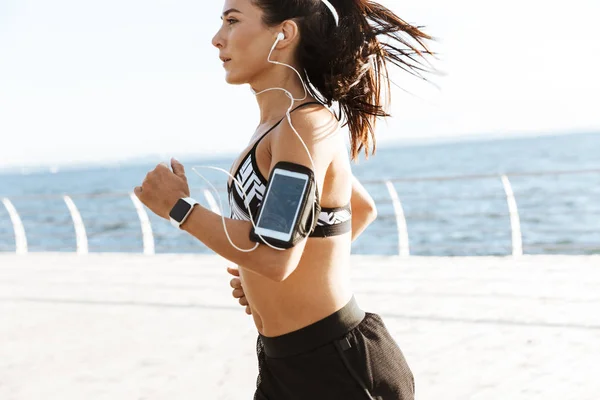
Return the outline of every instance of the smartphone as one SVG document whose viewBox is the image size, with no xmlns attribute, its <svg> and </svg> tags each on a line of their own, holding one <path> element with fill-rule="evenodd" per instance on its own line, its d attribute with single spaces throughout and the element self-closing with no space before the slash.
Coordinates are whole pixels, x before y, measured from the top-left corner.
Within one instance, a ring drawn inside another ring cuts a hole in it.
<svg viewBox="0 0 600 400">
<path fill-rule="evenodd" d="M 310 177 L 306 174 L 290 171 L 285 169 L 275 168 L 272 173 L 263 202 L 260 208 L 255 230 L 255 233 L 267 238 L 271 238 L 286 242 L 291 241 L 294 228 L 299 217 L 301 205 L 306 193 Z"/>
</svg>

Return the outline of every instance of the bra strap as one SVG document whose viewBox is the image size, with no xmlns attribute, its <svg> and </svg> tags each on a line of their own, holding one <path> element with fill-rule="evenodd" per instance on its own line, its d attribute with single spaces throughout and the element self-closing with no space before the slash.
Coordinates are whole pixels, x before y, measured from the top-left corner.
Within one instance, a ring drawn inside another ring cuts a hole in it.
<svg viewBox="0 0 600 400">
<path fill-rule="evenodd" d="M 281 124 L 286 117 L 284 117 L 280 120 L 274 125 L 258 139 L 255 143 L 253 147 L 253 151 L 255 149 L 263 138 L 274 129 Z M 299 109 L 308 105 L 314 104 L 321 105 L 322 105 L 322 103 L 314 101 L 305 103 L 299 105 L 290 111 L 290 114 Z"/>
</svg>

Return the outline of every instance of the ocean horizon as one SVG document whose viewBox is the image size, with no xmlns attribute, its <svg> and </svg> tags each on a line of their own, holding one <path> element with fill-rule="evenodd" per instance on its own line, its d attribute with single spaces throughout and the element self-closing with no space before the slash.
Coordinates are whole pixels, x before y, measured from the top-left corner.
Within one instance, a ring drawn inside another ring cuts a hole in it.
<svg viewBox="0 0 600 400">
<path fill-rule="evenodd" d="M 550 132 L 514 133 L 509 136 L 502 134 L 472 134 L 459 136 L 414 138 L 407 138 L 378 142 L 377 151 L 397 148 L 416 147 L 423 147 L 478 142 L 491 142 L 511 140 L 523 140 L 537 138 L 560 136 L 580 136 L 600 134 L 600 131 L 589 130 L 572 132 L 564 131 Z M 61 170 L 78 170 L 102 167 L 127 166 L 167 161 L 171 157 L 165 153 L 149 153 L 132 157 L 115 159 L 105 159 L 83 162 L 46 162 L 35 164 L 3 165 L 0 159 L 0 175 L 29 174 L 50 172 L 55 173 Z M 236 151 L 209 151 L 202 153 L 175 155 L 182 162 L 195 161 L 199 159 L 211 161 L 212 160 L 233 159 L 240 153 Z M 365 162 L 364 154 L 362 152 L 360 161 Z M 241 152 L 246 145 L 240 147 Z"/>
</svg>

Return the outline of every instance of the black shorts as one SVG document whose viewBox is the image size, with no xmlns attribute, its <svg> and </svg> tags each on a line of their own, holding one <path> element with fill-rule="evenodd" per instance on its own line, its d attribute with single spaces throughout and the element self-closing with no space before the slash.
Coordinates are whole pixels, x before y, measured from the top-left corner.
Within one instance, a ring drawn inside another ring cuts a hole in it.
<svg viewBox="0 0 600 400">
<path fill-rule="evenodd" d="M 259 372 L 254 400 L 366 400 L 370 399 L 385 400 L 414 400 L 414 380 L 413 375 L 399 347 L 388 331 L 379 315 L 362 311 L 353 297 L 348 304 L 333 314 L 304 328 L 276 337 L 266 337 L 259 334 L 257 342 L 257 351 Z"/>
</svg>

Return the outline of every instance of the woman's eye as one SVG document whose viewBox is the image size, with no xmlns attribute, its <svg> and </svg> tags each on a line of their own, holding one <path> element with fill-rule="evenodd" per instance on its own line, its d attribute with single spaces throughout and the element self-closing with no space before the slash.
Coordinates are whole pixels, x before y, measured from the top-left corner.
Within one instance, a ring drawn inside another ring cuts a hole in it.
<svg viewBox="0 0 600 400">
<path fill-rule="evenodd" d="M 231 25 L 237 22 L 238 21 L 232 18 L 230 18 L 225 21 L 227 21 L 229 25 Z"/>
</svg>

